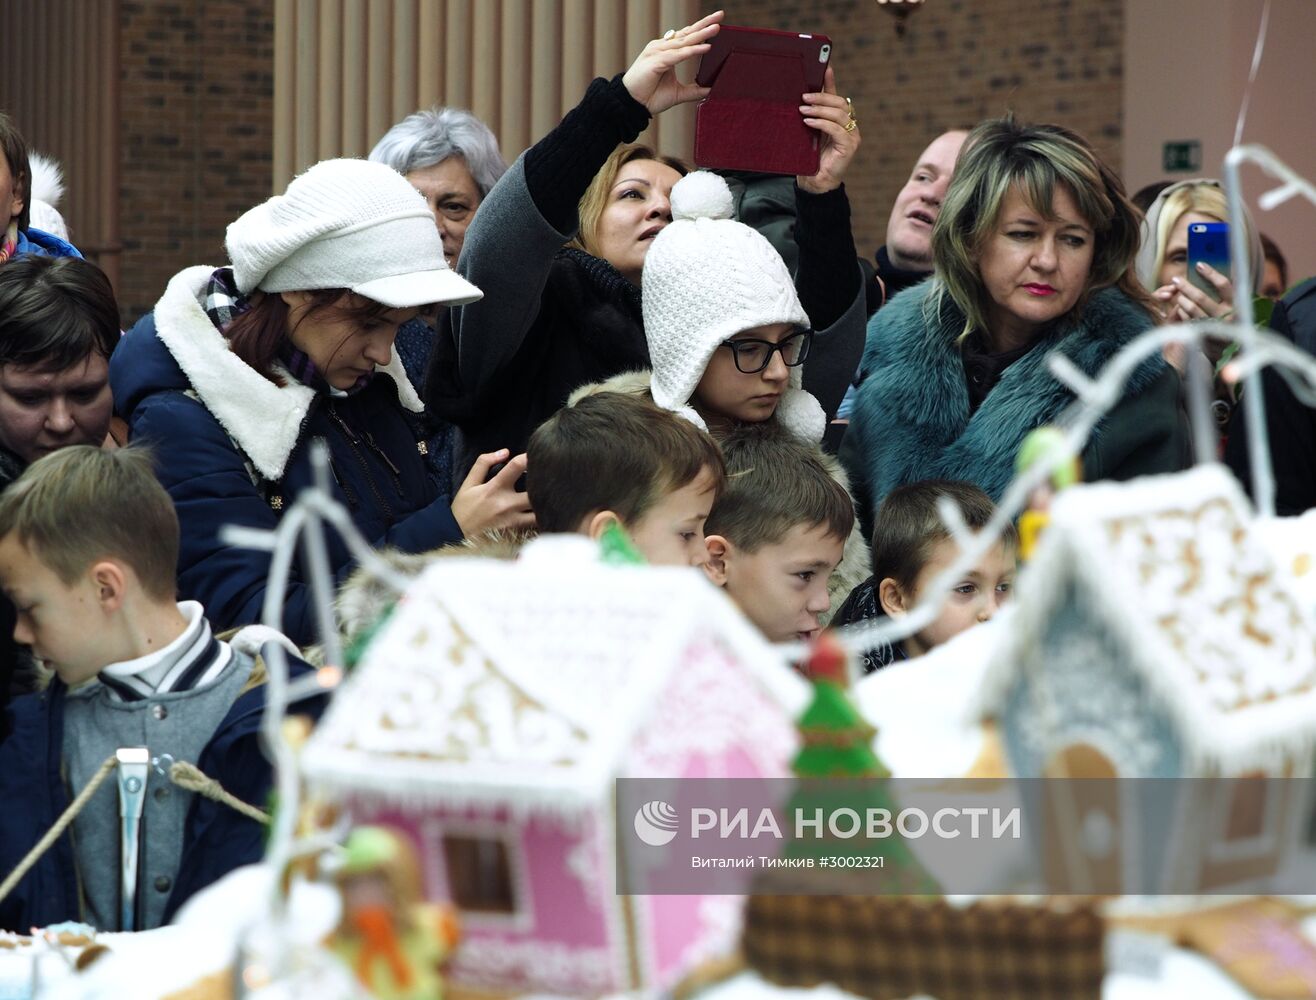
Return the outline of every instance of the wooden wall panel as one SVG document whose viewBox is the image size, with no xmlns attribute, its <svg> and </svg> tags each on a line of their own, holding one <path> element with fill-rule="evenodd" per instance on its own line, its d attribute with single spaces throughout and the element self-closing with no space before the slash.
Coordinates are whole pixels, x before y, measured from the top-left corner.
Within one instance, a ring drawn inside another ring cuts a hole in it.
<svg viewBox="0 0 1316 1000">
<path fill-rule="evenodd" d="M 318 160 L 332 156 L 365 156 L 388 128 L 413 110 L 439 104 L 468 108 L 491 126 L 509 163 L 575 105 L 592 77 L 620 73 L 648 39 L 695 19 L 699 4 L 690 0 L 275 0 L 275 119 L 272 187 L 280 190 L 292 176 Z M 667 113 L 644 137 L 663 152 L 688 158 L 692 136 L 692 109 L 684 108 Z"/>
<path fill-rule="evenodd" d="M 80 0 L 4 0 L 6 55 L 0 62 L 0 109 L 10 115 L 32 150 L 53 158 L 61 164 L 66 192 L 59 206 L 73 240 L 90 260 L 97 262 L 118 286 L 121 248 L 117 207 L 120 145 L 118 128 L 119 62 L 119 0 L 98 0 L 93 5 Z"/>
</svg>

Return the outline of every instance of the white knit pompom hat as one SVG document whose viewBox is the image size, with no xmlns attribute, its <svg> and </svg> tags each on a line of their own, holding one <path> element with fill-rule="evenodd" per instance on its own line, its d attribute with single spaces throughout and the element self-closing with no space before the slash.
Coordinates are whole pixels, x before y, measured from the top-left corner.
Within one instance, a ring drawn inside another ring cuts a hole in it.
<svg viewBox="0 0 1316 1000">
<path fill-rule="evenodd" d="M 810 326 L 785 263 L 766 238 L 751 227 L 732 220 L 733 198 L 723 178 L 706 171 L 696 171 L 681 179 L 670 192 L 673 221 L 657 235 L 647 253 L 642 271 L 643 317 L 652 367 L 651 390 L 656 403 L 702 426 L 706 426 L 689 402 L 715 351 L 726 340 L 749 328 L 786 322 L 805 329 Z M 801 388 L 802 367 L 790 368 L 789 383 L 774 417 L 800 438 L 817 443 L 822 437 L 827 420 L 817 401 Z"/>
<path fill-rule="evenodd" d="M 226 246 L 239 290 L 245 294 L 257 289 L 268 292 L 344 288 L 391 308 L 408 308 L 437 303 L 459 305 L 482 299 L 482 292 L 448 268 L 433 215 L 422 195 L 400 174 L 385 165 L 357 159 L 334 159 L 317 163 L 290 183 L 286 191 L 251 209 L 227 227 Z"/>
</svg>

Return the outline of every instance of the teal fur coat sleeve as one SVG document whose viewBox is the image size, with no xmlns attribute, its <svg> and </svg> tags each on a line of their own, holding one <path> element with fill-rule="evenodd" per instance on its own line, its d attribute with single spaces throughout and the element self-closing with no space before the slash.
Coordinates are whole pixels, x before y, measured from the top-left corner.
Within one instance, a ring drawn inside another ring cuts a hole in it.
<svg viewBox="0 0 1316 1000">
<path fill-rule="evenodd" d="M 929 281 L 898 295 L 870 321 L 856 404 L 840 453 L 870 517 L 885 496 L 898 486 L 930 478 L 967 479 L 998 500 L 1013 477 L 1015 457 L 1023 438 L 1032 430 L 1055 420 L 1073 400 L 1073 394 L 1048 371 L 1046 360 L 1051 350 L 1060 349 L 1087 375 L 1094 378 L 1119 349 L 1153 324 L 1147 313 L 1120 291 L 1106 288 L 1092 295 L 1077 321 L 1054 327 L 1034 349 L 1008 367 L 972 417 L 958 340 L 965 317 L 947 295 L 937 302 L 938 282 Z M 1144 360 L 1126 383 L 1124 397 L 1097 427 L 1083 454 L 1084 479 L 1124 479 L 1186 468 L 1191 452 L 1178 375 L 1159 355 Z"/>
</svg>

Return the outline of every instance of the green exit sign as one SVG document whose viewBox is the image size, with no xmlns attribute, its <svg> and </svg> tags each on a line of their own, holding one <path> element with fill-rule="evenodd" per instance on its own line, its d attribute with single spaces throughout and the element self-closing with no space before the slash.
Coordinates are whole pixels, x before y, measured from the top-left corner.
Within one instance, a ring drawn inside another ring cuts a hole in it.
<svg viewBox="0 0 1316 1000">
<path fill-rule="evenodd" d="M 1201 144 L 1199 140 L 1185 140 L 1183 141 L 1171 141 L 1163 143 L 1163 169 L 1168 172 L 1200 172 L 1202 164 Z"/>
</svg>

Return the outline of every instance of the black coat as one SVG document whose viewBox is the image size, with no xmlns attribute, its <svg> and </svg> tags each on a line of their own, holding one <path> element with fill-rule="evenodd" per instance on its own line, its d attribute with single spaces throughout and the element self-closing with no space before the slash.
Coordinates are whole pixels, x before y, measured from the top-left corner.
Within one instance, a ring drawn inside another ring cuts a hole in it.
<svg viewBox="0 0 1316 1000">
<path fill-rule="evenodd" d="M 1316 507 L 1316 409 L 1303 405 L 1274 367 L 1262 371 L 1262 383 L 1269 450 L 1275 481 L 1275 505 L 1277 514 L 1290 517 Z M 1316 354 L 1316 279 L 1311 279 L 1292 290 L 1275 306 L 1270 323 L 1273 328 L 1309 352 Z M 1226 463 L 1248 491 L 1252 491 L 1250 455 L 1247 438 L 1248 405 L 1246 399 L 1233 411 L 1226 448 Z"/>
<path fill-rule="evenodd" d="M 478 391 L 462 384 L 452 321 L 454 310 L 445 311 L 427 372 L 426 392 L 429 408 L 440 418 L 462 429 L 454 475 L 464 475 L 479 454 L 509 447 L 513 455 L 523 452 L 533 430 L 562 407 L 573 390 L 622 372 L 649 368 L 649 359 L 641 311 L 640 290 L 606 262 L 576 249 L 563 249 L 553 261 L 538 312 L 513 356 Z"/>
</svg>

